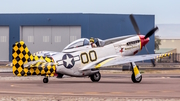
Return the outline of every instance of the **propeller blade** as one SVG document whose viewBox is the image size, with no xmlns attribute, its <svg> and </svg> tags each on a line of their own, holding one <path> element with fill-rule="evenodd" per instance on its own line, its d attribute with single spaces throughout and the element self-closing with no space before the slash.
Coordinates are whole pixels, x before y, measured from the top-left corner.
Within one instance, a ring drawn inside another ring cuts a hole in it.
<svg viewBox="0 0 180 101">
<path fill-rule="evenodd" d="M 153 66 L 154 68 L 156 65 L 153 58 L 152 60 L 151 58 L 151 62 Z M 146 46 L 144 46 L 148 54 L 149 54 L 149 52 Z"/>
<path fill-rule="evenodd" d="M 140 31 L 138 26 L 132 14 L 129 16 L 132 24 L 138 36 L 139 34 L 140 36 Z"/>
<path fill-rule="evenodd" d="M 146 51 L 149 55 L 149 52 L 146 46 L 144 46 L 146 50 Z"/>
<path fill-rule="evenodd" d="M 154 34 L 155 31 L 158 30 L 158 27 L 156 27 L 154 28 L 147 33 L 145 37 L 145 39 L 149 37 L 153 34 Z"/>
</svg>

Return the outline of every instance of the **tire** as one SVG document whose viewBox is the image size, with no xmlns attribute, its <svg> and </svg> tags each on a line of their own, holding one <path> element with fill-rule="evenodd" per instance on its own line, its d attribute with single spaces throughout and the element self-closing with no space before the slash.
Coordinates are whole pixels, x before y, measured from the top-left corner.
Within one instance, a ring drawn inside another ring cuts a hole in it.
<svg viewBox="0 0 180 101">
<path fill-rule="evenodd" d="M 136 79 L 134 74 L 131 75 L 131 81 L 132 79 L 133 83 L 140 83 L 142 79 L 142 75 L 137 79 Z"/>
<path fill-rule="evenodd" d="M 98 72 L 90 76 L 91 81 L 94 82 L 98 82 L 101 78 L 101 74 Z"/>
<path fill-rule="evenodd" d="M 43 83 L 48 83 L 49 79 L 48 81 L 48 78 L 44 78 L 43 81 Z"/>
</svg>

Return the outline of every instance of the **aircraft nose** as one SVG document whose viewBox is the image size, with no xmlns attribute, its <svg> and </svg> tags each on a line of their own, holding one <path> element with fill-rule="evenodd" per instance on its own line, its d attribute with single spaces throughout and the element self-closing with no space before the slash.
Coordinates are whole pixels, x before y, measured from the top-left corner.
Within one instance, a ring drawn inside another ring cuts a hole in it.
<svg viewBox="0 0 180 101">
<path fill-rule="evenodd" d="M 141 43 L 141 50 L 142 48 L 142 47 L 146 45 L 149 41 L 151 39 L 147 38 L 145 40 L 145 36 L 143 35 L 139 35 Z"/>
<path fill-rule="evenodd" d="M 149 42 L 149 38 L 145 38 L 147 39 L 144 39 L 143 43 L 144 41 L 144 45 L 145 45 Z"/>
</svg>

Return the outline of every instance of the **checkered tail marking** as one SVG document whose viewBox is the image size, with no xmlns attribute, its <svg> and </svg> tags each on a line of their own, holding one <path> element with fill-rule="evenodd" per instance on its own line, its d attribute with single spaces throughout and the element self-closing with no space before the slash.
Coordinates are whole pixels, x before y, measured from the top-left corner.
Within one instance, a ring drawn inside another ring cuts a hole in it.
<svg viewBox="0 0 180 101">
<path fill-rule="evenodd" d="M 53 59 L 51 57 L 35 56 L 32 55 L 29 50 L 26 46 L 24 42 L 23 41 L 19 41 L 21 42 L 18 42 L 13 45 L 12 54 L 13 74 L 17 76 L 25 76 L 36 75 L 40 75 L 45 76 L 43 75 L 50 76 L 54 76 L 56 69 Z M 36 63 L 31 65 L 28 67 L 24 67 L 24 63 L 25 64 L 32 61 L 36 61 L 37 60 L 44 60 L 47 62 L 36 62 Z"/>
</svg>

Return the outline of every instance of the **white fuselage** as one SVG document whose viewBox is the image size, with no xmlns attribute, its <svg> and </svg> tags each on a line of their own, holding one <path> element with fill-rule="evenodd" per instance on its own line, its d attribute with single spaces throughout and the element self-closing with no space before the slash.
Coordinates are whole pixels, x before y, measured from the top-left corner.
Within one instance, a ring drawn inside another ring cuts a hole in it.
<svg viewBox="0 0 180 101">
<path fill-rule="evenodd" d="M 67 50 L 57 54 L 53 56 L 52 57 L 56 63 L 58 63 L 57 67 L 56 68 L 56 72 L 59 73 L 71 76 L 75 76 L 78 77 L 83 76 L 87 76 L 99 71 L 100 70 L 94 70 L 80 71 L 81 68 L 92 62 L 94 62 L 101 58 L 112 55 L 121 55 L 122 57 L 124 56 L 128 56 L 136 54 L 137 52 L 141 50 L 141 42 L 139 37 L 138 35 L 133 37 L 132 37 L 107 45 L 103 47 L 92 48 L 91 45 L 88 45 L 80 47 Z"/>
</svg>

